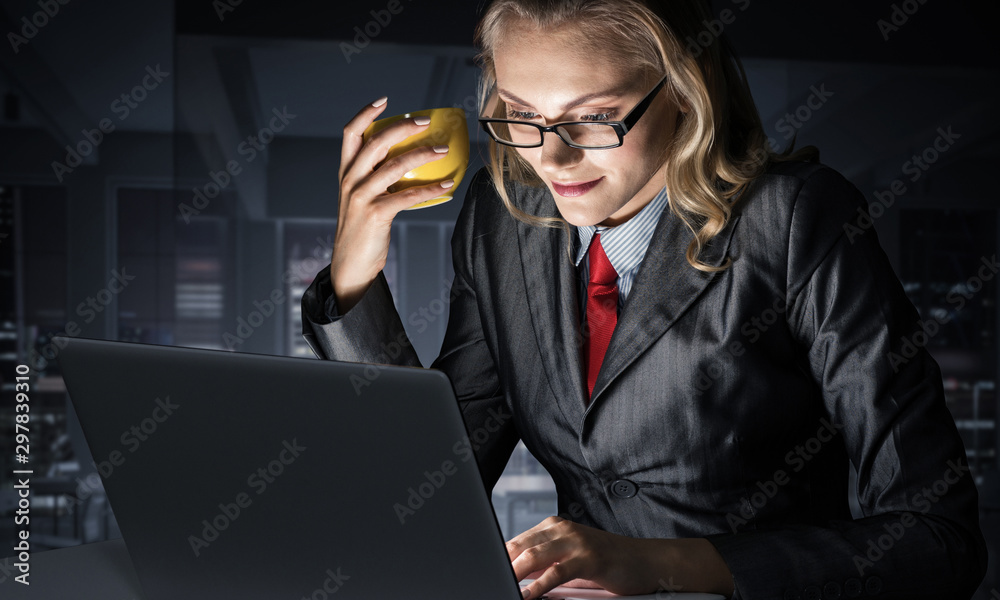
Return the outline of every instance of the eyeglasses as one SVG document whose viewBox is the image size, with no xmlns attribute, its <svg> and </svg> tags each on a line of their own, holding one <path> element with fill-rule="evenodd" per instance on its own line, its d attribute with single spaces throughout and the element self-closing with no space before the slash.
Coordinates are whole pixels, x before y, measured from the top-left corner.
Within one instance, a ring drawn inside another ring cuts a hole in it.
<svg viewBox="0 0 1000 600">
<path fill-rule="evenodd" d="M 485 131 L 498 143 L 509 146 L 523 148 L 530 148 L 543 146 L 545 132 L 555 132 L 565 144 L 573 148 L 584 149 L 607 149 L 621 146 L 625 135 L 633 128 L 649 107 L 656 94 L 665 84 L 668 76 L 664 76 L 654 88 L 620 121 L 575 121 L 558 123 L 550 126 L 546 126 L 521 120 L 486 118 L 478 118 L 479 122 Z"/>
</svg>

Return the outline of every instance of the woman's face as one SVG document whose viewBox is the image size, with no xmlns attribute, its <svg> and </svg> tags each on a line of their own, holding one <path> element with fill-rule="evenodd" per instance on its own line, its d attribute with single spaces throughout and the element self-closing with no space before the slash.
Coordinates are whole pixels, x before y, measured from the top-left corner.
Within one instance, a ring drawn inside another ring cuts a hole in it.
<svg viewBox="0 0 1000 600">
<path fill-rule="evenodd" d="M 579 34 L 570 28 L 540 34 L 524 27 L 524 33 L 512 32 L 494 54 L 498 92 L 511 114 L 507 118 L 522 119 L 541 124 L 550 124 L 564 121 L 621 120 L 653 87 L 644 85 L 640 70 L 623 70 L 606 57 L 580 51 Z M 674 134 L 680 109 L 670 101 L 665 89 L 661 89 L 634 128 L 625 136 L 623 145 L 614 149 L 588 150 L 570 148 L 554 133 L 545 133 L 542 147 L 516 149 L 548 187 L 563 218 L 577 226 L 601 224 L 611 226 L 623 223 L 640 211 L 664 186 L 664 151 Z M 593 184 L 574 188 L 559 184 Z"/>
</svg>

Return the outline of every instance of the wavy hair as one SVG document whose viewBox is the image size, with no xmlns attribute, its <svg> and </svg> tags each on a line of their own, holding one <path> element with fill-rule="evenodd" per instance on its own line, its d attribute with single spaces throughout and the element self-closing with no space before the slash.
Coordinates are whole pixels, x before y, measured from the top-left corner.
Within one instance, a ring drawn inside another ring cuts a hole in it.
<svg viewBox="0 0 1000 600">
<path fill-rule="evenodd" d="M 580 47 L 606 57 L 625 69 L 641 70 L 651 83 L 668 74 L 667 89 L 677 104 L 687 107 L 664 158 L 669 206 L 694 235 L 685 255 L 692 267 L 707 272 L 722 271 L 730 266 L 731 258 L 719 268 L 698 260 L 703 247 L 726 226 L 741 194 L 772 162 L 787 160 L 818 160 L 818 152 L 811 145 L 793 153 L 791 147 L 780 155 L 771 150 L 748 86 L 744 69 L 725 37 L 704 27 L 713 19 L 707 0 L 494 0 L 486 8 L 475 30 L 476 60 L 482 69 L 478 92 L 479 115 L 488 110 L 497 79 L 493 56 L 512 26 L 547 30 L 571 26 L 579 32 Z M 493 184 L 509 212 L 516 218 L 531 225 L 570 228 L 564 218 L 531 216 L 513 204 L 507 186 L 508 180 L 538 187 L 544 184 L 515 149 L 489 140 L 489 169 Z M 492 117 L 506 114 L 505 103 L 498 96 Z"/>
</svg>

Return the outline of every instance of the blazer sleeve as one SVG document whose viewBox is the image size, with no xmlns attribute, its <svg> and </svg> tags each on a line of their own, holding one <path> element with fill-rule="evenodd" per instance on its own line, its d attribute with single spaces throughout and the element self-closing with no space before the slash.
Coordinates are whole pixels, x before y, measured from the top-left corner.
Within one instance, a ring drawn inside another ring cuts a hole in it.
<svg viewBox="0 0 1000 600">
<path fill-rule="evenodd" d="M 487 490 L 493 489 L 519 439 L 510 410 L 500 385 L 495 362 L 484 336 L 473 271 L 473 242 L 476 202 L 490 200 L 491 183 L 483 168 L 472 179 L 451 240 L 455 275 L 451 288 L 448 322 L 440 354 L 430 367 L 443 371 L 451 381 L 460 406 L 480 472 Z M 358 303 L 344 314 L 331 320 L 328 301 L 332 294 L 330 267 L 325 266 L 304 293 L 302 300 L 303 335 L 315 354 L 321 359 L 418 367 L 422 366 L 409 340 L 394 304 L 384 275 L 381 271 Z"/>
<path fill-rule="evenodd" d="M 842 440 L 858 474 L 858 497 L 864 518 L 827 524 L 709 536 L 733 573 L 738 599 L 776 598 L 878 597 L 916 599 L 970 598 L 985 574 L 987 554 L 978 519 L 978 495 L 955 422 L 946 406 L 939 367 L 924 346 L 941 324 L 931 318 L 922 322 L 895 275 L 871 225 L 867 203 L 859 191 L 836 172 L 825 168 L 815 171 L 800 188 L 791 216 L 786 283 L 787 319 L 791 333 L 803 349 L 803 366 L 820 386 L 827 416 L 841 426 Z"/>
</svg>

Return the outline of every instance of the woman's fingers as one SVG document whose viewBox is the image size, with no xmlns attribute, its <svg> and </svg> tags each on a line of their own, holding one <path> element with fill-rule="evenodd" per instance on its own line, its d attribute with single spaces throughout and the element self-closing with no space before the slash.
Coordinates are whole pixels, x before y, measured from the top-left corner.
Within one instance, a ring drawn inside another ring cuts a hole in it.
<svg viewBox="0 0 1000 600">
<path fill-rule="evenodd" d="M 520 581 L 537 571 L 546 571 L 551 564 L 566 559 L 579 550 L 578 546 L 580 542 L 579 536 L 572 535 L 572 525 L 568 526 L 564 525 L 561 519 L 557 520 L 551 517 L 538 525 L 516 537 L 506 544 L 515 574 Z"/>
<path fill-rule="evenodd" d="M 601 558 L 598 547 L 607 543 L 605 532 L 577 524 L 558 517 L 550 517 L 538 525 L 507 542 L 507 549 L 518 581 L 528 578 L 535 580 L 525 588 L 530 598 L 536 598 L 560 585 L 571 585 L 575 587 L 603 587 L 592 579 L 604 570 L 612 568 L 607 557 Z"/>
<path fill-rule="evenodd" d="M 364 132 L 385 108 L 388 102 L 383 98 L 361 109 L 345 127 L 340 170 L 341 198 L 372 199 L 385 194 L 388 187 L 400 180 L 407 173 L 425 164 L 443 158 L 448 152 L 447 145 L 421 146 L 388 160 L 384 160 L 392 147 L 412 136 L 425 131 L 430 122 L 429 117 L 414 117 L 400 120 L 389 125 L 366 140 L 362 139 Z"/>
<path fill-rule="evenodd" d="M 401 191 L 385 195 L 377 199 L 379 207 L 377 210 L 393 218 L 400 212 L 422 202 L 439 197 L 454 185 L 454 179 L 418 186 L 411 187 Z"/>
<path fill-rule="evenodd" d="M 370 106 L 364 108 L 344 127 L 344 143 L 342 147 L 342 176 L 346 178 L 352 170 L 360 176 L 372 171 L 379 162 L 384 159 L 391 147 L 411 136 L 426 130 L 430 122 L 429 117 L 413 117 L 397 120 L 371 135 L 368 139 L 364 139 L 364 132 L 386 108 L 387 103 L 377 107 Z"/>
<path fill-rule="evenodd" d="M 570 554 L 570 550 L 562 540 L 552 540 L 535 545 L 527 549 L 511 562 L 516 578 L 520 580 L 527 578 L 529 574 L 547 571 L 552 564 L 568 558 Z"/>
<path fill-rule="evenodd" d="M 361 109 L 344 127 L 343 134 L 342 152 L 339 173 L 339 181 L 343 181 L 344 176 L 353 164 L 355 158 L 363 143 L 362 137 L 365 130 L 387 107 L 387 97 L 382 97 Z"/>
<path fill-rule="evenodd" d="M 557 562 L 552 564 L 538 577 L 531 583 L 522 589 L 522 597 L 526 599 L 532 599 L 537 598 L 557 587 L 577 578 L 576 572 L 581 565 L 581 561 L 576 558 L 571 558 L 563 562 Z"/>
<path fill-rule="evenodd" d="M 404 119 L 389 125 L 384 129 L 371 136 L 363 145 L 357 153 L 350 169 L 345 174 L 341 184 L 350 188 L 357 185 L 363 180 L 369 178 L 371 174 L 382 170 L 393 159 L 385 160 L 392 147 L 405 141 L 411 136 L 425 132 L 429 125 L 429 119 L 425 117 L 416 117 Z M 408 152 L 414 152 L 421 150 L 428 153 L 422 162 L 413 163 L 412 168 L 426 162 L 439 158 L 429 145 L 415 148 Z M 385 185 L 382 189 L 398 180 L 408 169 L 395 172 L 394 178 Z M 405 160 L 414 161 L 412 156 Z"/>
<path fill-rule="evenodd" d="M 519 534 L 510 540 L 506 542 L 506 547 L 510 560 L 513 561 L 523 552 L 527 549 L 539 543 L 546 541 L 552 537 L 544 531 L 549 527 L 549 522 L 552 517 L 550 517 L 529 529 Z"/>
<path fill-rule="evenodd" d="M 388 160 L 375 171 L 368 174 L 353 186 L 353 193 L 359 197 L 372 198 L 385 193 L 388 188 L 402 179 L 405 174 L 425 164 L 444 158 L 447 154 L 448 146 L 437 146 L 433 147 L 423 146 L 412 150 Z"/>
</svg>

